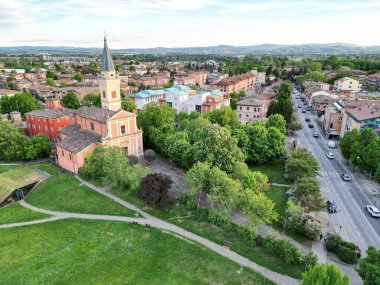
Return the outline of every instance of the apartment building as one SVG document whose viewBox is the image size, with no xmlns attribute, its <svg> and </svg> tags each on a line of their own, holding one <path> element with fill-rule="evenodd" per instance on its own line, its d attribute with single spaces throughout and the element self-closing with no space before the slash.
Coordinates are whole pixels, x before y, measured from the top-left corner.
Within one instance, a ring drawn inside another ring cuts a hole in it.
<svg viewBox="0 0 380 285">
<path fill-rule="evenodd" d="M 233 92 L 237 92 L 243 91 L 247 92 L 253 89 L 255 85 L 256 80 L 256 76 L 251 74 L 242 74 L 242 75 L 230 77 L 224 79 L 217 83 L 213 84 L 212 88 L 214 89 L 212 90 L 220 90 L 226 93 L 227 95 Z"/>
<path fill-rule="evenodd" d="M 265 119 L 267 110 L 267 105 L 265 100 L 258 99 L 256 98 L 251 97 L 242 100 L 237 103 L 237 115 L 240 122 L 244 124 L 248 124 L 256 120 L 261 120 Z"/>
<path fill-rule="evenodd" d="M 158 104 L 159 104 L 161 100 L 165 100 L 166 95 L 166 91 L 164 90 L 143 90 L 136 93 L 133 93 L 127 96 L 130 98 L 134 101 L 136 105 L 136 110 L 141 111 L 145 105 L 154 102 Z"/>
<path fill-rule="evenodd" d="M 377 74 L 373 74 L 366 76 L 364 85 L 365 84 L 368 87 L 372 86 L 376 88 L 376 90 L 380 91 L 380 73 L 375 73 Z"/>
<path fill-rule="evenodd" d="M 337 91 L 347 91 L 360 90 L 362 85 L 356 80 L 349 77 L 345 77 L 334 81 L 334 89 Z"/>
</svg>

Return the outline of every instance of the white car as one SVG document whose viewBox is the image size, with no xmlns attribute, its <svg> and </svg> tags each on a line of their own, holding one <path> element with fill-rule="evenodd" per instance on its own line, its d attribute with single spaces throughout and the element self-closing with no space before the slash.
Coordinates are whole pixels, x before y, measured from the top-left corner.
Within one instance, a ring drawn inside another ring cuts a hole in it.
<svg viewBox="0 0 380 285">
<path fill-rule="evenodd" d="M 333 141 L 328 141 L 328 143 L 327 143 L 329 148 L 335 148 L 336 147 L 336 143 Z"/>
<path fill-rule="evenodd" d="M 327 152 L 329 153 L 326 153 L 327 158 L 332 159 L 334 159 L 335 158 L 333 153 L 331 152 Z"/>
<path fill-rule="evenodd" d="M 366 208 L 366 209 L 370 214 L 373 218 L 374 217 L 380 218 L 380 210 L 375 207 L 371 205 L 367 205 Z"/>
</svg>

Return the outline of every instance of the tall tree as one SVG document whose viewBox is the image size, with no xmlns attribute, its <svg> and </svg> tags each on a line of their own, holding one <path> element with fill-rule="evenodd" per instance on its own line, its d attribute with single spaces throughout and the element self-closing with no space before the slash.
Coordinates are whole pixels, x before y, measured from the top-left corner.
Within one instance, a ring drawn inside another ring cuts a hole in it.
<svg viewBox="0 0 380 285">
<path fill-rule="evenodd" d="M 24 146 L 27 140 L 21 128 L 8 121 L 0 120 L 0 160 L 11 161 L 24 159 Z"/>
<path fill-rule="evenodd" d="M 283 116 L 279 114 L 274 114 L 269 116 L 267 121 L 266 124 L 265 124 L 267 128 L 272 127 L 274 127 L 278 129 L 282 134 L 286 135 L 286 122 Z"/>
<path fill-rule="evenodd" d="M 61 101 L 62 105 L 66 108 L 73 109 L 78 109 L 80 106 L 80 104 L 78 99 L 76 95 L 72 92 L 68 92 L 67 94 L 62 97 Z"/>
<path fill-rule="evenodd" d="M 99 93 L 88 93 L 83 97 L 82 104 L 84 106 L 90 106 L 101 107 L 101 98 Z"/>
<path fill-rule="evenodd" d="M 122 100 L 121 107 L 122 105 L 122 109 L 128 112 L 131 112 L 132 113 L 136 111 L 136 105 L 133 100 L 132 100 L 128 98 L 124 98 L 126 99 Z"/>
<path fill-rule="evenodd" d="M 339 144 L 343 157 L 347 160 L 351 159 L 350 158 L 351 152 L 351 148 L 354 143 L 359 140 L 359 133 L 357 129 L 353 129 L 353 130 L 346 133 L 345 134 L 343 138 Z"/>
<path fill-rule="evenodd" d="M 371 246 L 369 246 L 366 252 L 367 252 L 367 256 L 360 261 L 359 266 L 357 269 L 359 275 L 362 279 L 364 281 L 364 285 L 376 285 L 380 284 L 380 251 L 375 248 Z"/>
<path fill-rule="evenodd" d="M 308 270 L 302 277 L 301 285 L 349 285 L 349 279 L 348 275 L 344 275 L 338 267 L 334 264 L 317 264 L 316 266 Z"/>
</svg>

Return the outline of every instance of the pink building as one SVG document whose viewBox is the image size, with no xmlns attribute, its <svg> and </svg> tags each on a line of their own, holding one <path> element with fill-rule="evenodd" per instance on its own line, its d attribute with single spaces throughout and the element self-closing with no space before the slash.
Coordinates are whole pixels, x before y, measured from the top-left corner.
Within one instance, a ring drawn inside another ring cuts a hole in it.
<svg viewBox="0 0 380 285">
<path fill-rule="evenodd" d="M 109 146 L 116 146 L 124 148 L 126 155 L 134 155 L 138 156 L 142 155 L 143 151 L 142 131 L 137 128 L 136 121 L 136 115 L 125 111 L 121 109 L 120 88 L 120 80 L 117 76 L 107 44 L 106 39 L 104 39 L 104 47 L 100 81 L 100 93 L 103 94 L 101 98 L 102 104 L 102 108 L 83 106 L 74 112 L 74 124 L 69 125 L 61 129 L 60 134 L 60 142 L 57 143 L 57 161 L 60 166 L 70 171 L 77 173 L 79 168 L 84 165 L 84 159 L 86 154 L 91 152 L 97 147 L 102 145 Z"/>
</svg>

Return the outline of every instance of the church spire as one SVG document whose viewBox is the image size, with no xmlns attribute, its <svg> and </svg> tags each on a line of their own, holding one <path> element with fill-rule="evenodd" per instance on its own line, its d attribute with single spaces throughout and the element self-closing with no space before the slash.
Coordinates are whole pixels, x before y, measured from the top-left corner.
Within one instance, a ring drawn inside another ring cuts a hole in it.
<svg viewBox="0 0 380 285">
<path fill-rule="evenodd" d="M 102 60 L 101 72 L 115 72 L 115 68 L 114 67 L 112 58 L 108 47 L 107 42 L 106 36 L 104 36 L 104 46 Z"/>
</svg>

